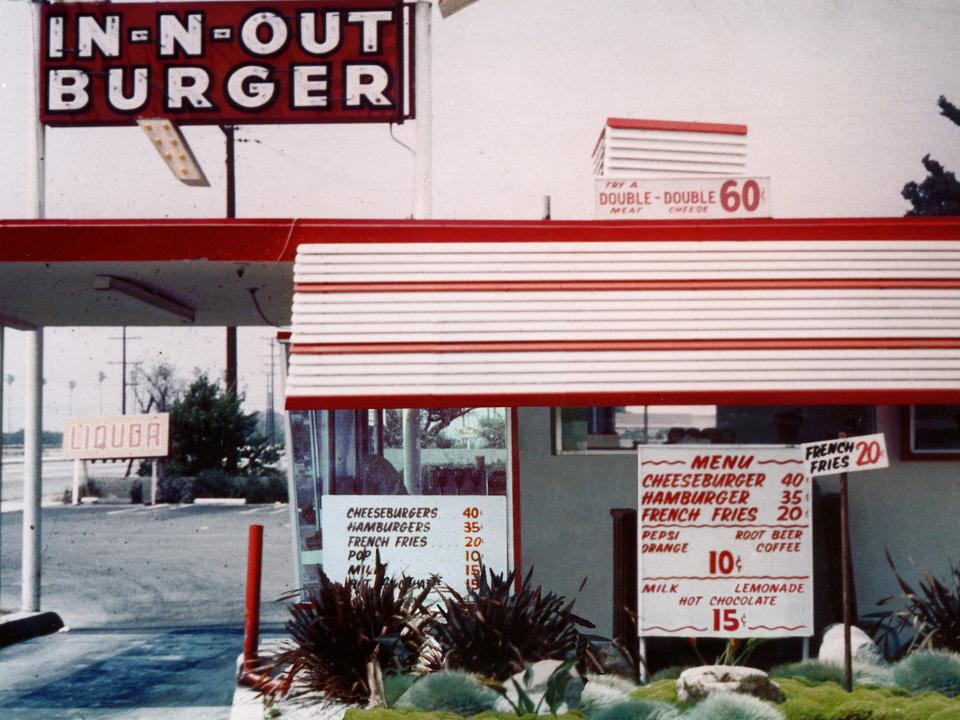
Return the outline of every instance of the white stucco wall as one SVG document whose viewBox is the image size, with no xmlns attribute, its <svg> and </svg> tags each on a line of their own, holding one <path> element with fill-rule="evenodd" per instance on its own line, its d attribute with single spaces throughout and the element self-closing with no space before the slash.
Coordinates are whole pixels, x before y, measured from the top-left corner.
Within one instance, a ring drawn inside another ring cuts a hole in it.
<svg viewBox="0 0 960 720">
<path fill-rule="evenodd" d="M 535 581 L 568 597 L 577 596 L 576 611 L 597 625 L 596 633 L 609 637 L 612 627 L 612 522 L 609 512 L 614 507 L 636 507 L 636 461 L 633 455 L 553 455 L 551 444 L 551 421 L 549 408 L 523 408 L 519 412 L 523 571 L 533 566 Z M 892 466 L 884 470 L 851 474 L 849 478 L 852 546 L 858 604 L 861 613 L 873 612 L 879 599 L 898 590 L 883 556 L 887 546 L 902 573 L 915 579 L 908 557 L 919 561 L 936 574 L 944 574 L 951 560 L 960 561 L 960 462 L 900 461 L 900 430 L 899 407 L 878 408 L 878 430 L 885 433 Z M 837 491 L 837 478 L 823 478 L 821 485 L 825 491 Z M 588 585 L 577 595 L 578 582 L 587 575 Z"/>
</svg>

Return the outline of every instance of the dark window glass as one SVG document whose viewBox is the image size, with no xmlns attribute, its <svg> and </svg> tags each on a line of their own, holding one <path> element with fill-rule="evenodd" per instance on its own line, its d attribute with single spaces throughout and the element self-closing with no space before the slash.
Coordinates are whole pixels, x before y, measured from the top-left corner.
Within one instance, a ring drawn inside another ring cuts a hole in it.
<svg viewBox="0 0 960 720">
<path fill-rule="evenodd" d="M 874 406 L 708 406 L 636 406 L 577 408 L 561 408 L 557 410 L 560 451 L 567 452 L 594 450 L 627 450 L 650 444 L 792 444 L 816 441 L 836 437 L 842 432 L 848 435 L 868 434 L 874 431 Z"/>
<path fill-rule="evenodd" d="M 919 405 L 911 407 L 911 450 L 917 453 L 960 453 L 960 405 Z"/>
</svg>

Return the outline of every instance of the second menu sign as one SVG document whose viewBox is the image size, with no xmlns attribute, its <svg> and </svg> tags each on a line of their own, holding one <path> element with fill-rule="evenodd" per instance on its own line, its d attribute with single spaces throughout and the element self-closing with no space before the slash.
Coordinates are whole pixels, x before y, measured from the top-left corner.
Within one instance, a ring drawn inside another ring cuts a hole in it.
<svg viewBox="0 0 960 720">
<path fill-rule="evenodd" d="M 639 458 L 638 552 L 639 564 L 638 628 L 641 636 L 762 637 L 807 636 L 813 633 L 812 546 L 811 529 L 811 488 L 798 447 L 685 445 L 641 449 Z"/>
</svg>

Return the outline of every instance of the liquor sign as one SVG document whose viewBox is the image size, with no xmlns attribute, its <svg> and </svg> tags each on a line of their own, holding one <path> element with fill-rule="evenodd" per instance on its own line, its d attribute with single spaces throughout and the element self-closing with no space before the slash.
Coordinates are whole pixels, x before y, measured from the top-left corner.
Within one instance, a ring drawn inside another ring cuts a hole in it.
<svg viewBox="0 0 960 720">
<path fill-rule="evenodd" d="M 660 179 L 629 179 L 597 178 L 595 182 L 595 215 L 597 219 L 714 219 L 756 217 L 762 218 L 771 217 L 771 205 L 769 193 L 770 178 L 761 177 L 709 177 L 703 178 Z"/>
<path fill-rule="evenodd" d="M 638 628 L 640 636 L 761 637 L 809 636 L 813 634 L 813 599 L 811 517 L 811 483 L 797 447 L 688 445 L 644 448 L 639 455 L 638 552 L 639 564 Z"/>
<path fill-rule="evenodd" d="M 312 2 L 281 0 L 261 3 L 237 2 L 46 4 L 42 6 L 40 119 L 49 125 L 131 125 L 140 117 L 163 117 L 179 124 L 400 122 L 413 115 L 411 56 L 414 15 L 400 0 L 319 0 Z"/>
<path fill-rule="evenodd" d="M 324 497 L 322 510 L 323 552 L 323 570 L 333 580 L 372 575 L 377 551 L 391 574 L 398 575 L 402 572 L 423 581 L 436 574 L 447 584 L 459 592 L 477 586 L 481 565 L 500 573 L 507 569 L 506 530 L 506 498 L 502 496 L 402 496 L 335 495 Z"/>
<path fill-rule="evenodd" d="M 156 457 L 166 457 L 169 452 L 169 412 L 144 415 L 128 415 L 104 417 L 72 418 L 67 421 L 63 437 L 63 457 L 67 459 L 87 460 L 92 459 L 118 459 Z"/>
<path fill-rule="evenodd" d="M 885 437 L 883 433 L 876 434 L 809 443 L 800 446 L 804 455 L 806 473 L 811 477 L 816 476 L 880 469 L 890 466 L 885 444 Z"/>
</svg>

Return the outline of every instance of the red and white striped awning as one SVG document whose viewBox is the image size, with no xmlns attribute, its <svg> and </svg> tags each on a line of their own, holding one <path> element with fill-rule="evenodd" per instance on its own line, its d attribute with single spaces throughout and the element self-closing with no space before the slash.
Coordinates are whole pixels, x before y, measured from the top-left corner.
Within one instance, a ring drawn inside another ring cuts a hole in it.
<svg viewBox="0 0 960 720">
<path fill-rule="evenodd" d="M 617 225 L 598 222 L 562 225 L 552 237 L 550 223 L 469 225 L 467 234 L 455 223 L 431 226 L 421 239 L 412 227 L 399 240 L 395 234 L 299 245 L 295 266 L 291 364 L 287 387 L 287 409 L 323 408 L 722 403 L 960 403 L 960 220 L 892 220 L 788 221 Z"/>
</svg>

